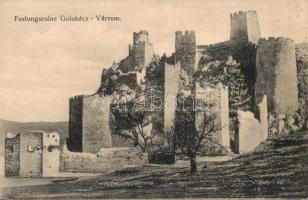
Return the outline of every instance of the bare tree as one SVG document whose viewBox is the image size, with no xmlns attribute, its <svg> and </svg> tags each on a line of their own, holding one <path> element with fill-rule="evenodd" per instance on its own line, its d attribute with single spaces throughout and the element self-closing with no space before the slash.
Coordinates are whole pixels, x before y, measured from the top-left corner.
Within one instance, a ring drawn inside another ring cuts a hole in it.
<svg viewBox="0 0 308 200">
<path fill-rule="evenodd" d="M 190 162 L 191 169 L 191 173 L 197 173 L 197 165 L 196 156 L 200 154 L 200 151 L 205 141 L 209 141 L 216 144 L 216 141 L 212 139 L 212 136 L 217 133 L 221 130 L 221 126 L 216 122 L 214 114 L 209 111 L 205 111 L 205 110 L 201 112 L 203 115 L 201 123 L 203 125 L 199 128 L 197 128 L 196 123 L 196 115 L 197 113 L 194 106 L 194 100 L 191 96 L 186 98 L 183 102 L 178 104 L 180 107 L 176 112 L 175 129 L 174 136 L 175 154 L 184 154 L 189 158 Z"/>
<path fill-rule="evenodd" d="M 151 117 L 145 108 L 145 104 L 144 99 L 142 95 L 136 96 L 138 95 L 133 95 L 125 100 L 121 102 L 113 101 L 111 105 L 111 109 L 112 111 L 111 116 L 111 120 L 110 122 L 113 133 L 125 139 L 131 139 L 135 146 L 139 146 L 143 152 L 145 152 L 151 139 L 151 135 L 144 129 L 148 126 L 151 126 Z"/>
</svg>

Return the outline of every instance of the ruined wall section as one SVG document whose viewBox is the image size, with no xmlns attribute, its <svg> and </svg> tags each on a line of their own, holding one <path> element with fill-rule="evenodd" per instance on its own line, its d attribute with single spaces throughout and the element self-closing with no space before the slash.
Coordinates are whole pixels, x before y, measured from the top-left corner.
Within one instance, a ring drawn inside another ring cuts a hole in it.
<svg viewBox="0 0 308 200">
<path fill-rule="evenodd" d="M 5 176 L 8 177 L 15 176 L 19 176 L 20 164 L 20 134 L 9 137 L 6 137 L 5 140 Z"/>
<path fill-rule="evenodd" d="M 262 101 L 263 96 L 267 94 L 268 106 L 268 112 L 285 113 L 290 113 L 296 111 L 298 108 L 298 98 L 297 77 L 297 73 L 295 53 L 295 47 L 294 43 L 291 39 L 283 38 L 269 38 L 268 40 L 264 39 L 260 39 L 257 52 L 257 67 L 256 74 L 255 97 L 256 104 Z"/>
<path fill-rule="evenodd" d="M 193 31 L 185 31 L 185 33 L 181 32 L 182 31 L 177 31 L 175 34 L 175 63 L 181 62 L 181 68 L 185 70 L 191 78 L 196 68 L 196 39 L 195 32 Z"/>
<path fill-rule="evenodd" d="M 195 87 L 196 101 L 196 126 L 197 130 L 202 131 L 204 126 L 204 123 L 215 124 L 215 128 L 217 131 L 208 136 L 209 140 L 205 140 L 202 148 L 201 153 L 205 155 L 220 155 L 225 154 L 230 151 L 230 146 L 229 123 L 229 116 L 228 93 L 228 89 L 221 84 L 219 84 L 216 86 L 206 85 L 201 87 L 197 83 Z M 205 119 L 205 116 L 212 116 L 214 121 Z M 208 124 L 207 128 L 211 128 Z"/>
<path fill-rule="evenodd" d="M 42 132 L 30 132 L 28 133 L 20 134 L 20 176 L 23 177 L 37 177 L 42 176 L 42 164 L 43 142 L 43 136 Z"/>
<path fill-rule="evenodd" d="M 55 132 L 50 132 L 52 133 L 43 133 L 43 146 L 42 165 L 42 172 L 44 177 L 51 177 L 59 175 L 60 169 L 60 136 L 59 134 Z"/>
</svg>

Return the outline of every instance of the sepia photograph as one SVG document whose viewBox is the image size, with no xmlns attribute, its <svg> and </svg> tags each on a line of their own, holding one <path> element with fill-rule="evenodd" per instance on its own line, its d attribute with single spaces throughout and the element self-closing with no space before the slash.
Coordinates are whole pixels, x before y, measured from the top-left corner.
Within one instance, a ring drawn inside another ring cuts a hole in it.
<svg viewBox="0 0 308 200">
<path fill-rule="evenodd" d="M 83 0 L 0 0 L 0 199 L 179 199 L 196 198 L 200 199 L 251 198 L 308 198 L 308 0 L 93 0 L 89 1 Z"/>
</svg>

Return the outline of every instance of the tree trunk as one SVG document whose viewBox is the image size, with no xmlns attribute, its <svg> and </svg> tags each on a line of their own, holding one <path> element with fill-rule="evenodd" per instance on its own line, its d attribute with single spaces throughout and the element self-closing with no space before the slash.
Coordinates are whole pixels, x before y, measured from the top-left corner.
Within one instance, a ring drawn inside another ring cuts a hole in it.
<svg viewBox="0 0 308 200">
<path fill-rule="evenodd" d="M 191 170 L 191 174 L 198 172 L 197 171 L 197 167 L 196 156 L 190 156 L 190 160 Z"/>
</svg>

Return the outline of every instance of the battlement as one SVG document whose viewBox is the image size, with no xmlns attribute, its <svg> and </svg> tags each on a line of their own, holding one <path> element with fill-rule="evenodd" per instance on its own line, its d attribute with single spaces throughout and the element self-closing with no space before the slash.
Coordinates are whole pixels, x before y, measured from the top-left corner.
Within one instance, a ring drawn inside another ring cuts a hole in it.
<svg viewBox="0 0 308 200">
<path fill-rule="evenodd" d="M 184 31 L 186 32 L 180 31 L 176 31 L 175 33 L 176 37 L 195 37 L 195 31 L 191 30 L 190 31 L 188 30 Z"/>
<path fill-rule="evenodd" d="M 230 14 L 231 18 L 232 19 L 242 17 L 247 17 L 247 15 L 255 15 L 258 13 L 254 10 L 251 10 L 247 11 L 241 11 L 234 13 Z"/>
<path fill-rule="evenodd" d="M 77 95 L 69 98 L 70 101 L 75 101 L 80 100 L 86 95 Z"/>
<path fill-rule="evenodd" d="M 270 37 L 266 38 L 260 38 L 259 41 L 259 45 L 265 43 L 283 43 L 281 42 L 290 43 L 294 43 L 294 41 L 292 39 L 283 37 Z"/>
<path fill-rule="evenodd" d="M 216 43 L 205 45 L 197 45 L 197 49 L 199 50 L 200 48 L 200 50 L 207 49 L 213 49 L 228 48 L 230 45 L 230 41 L 224 41 L 222 42 Z"/>
<path fill-rule="evenodd" d="M 133 35 L 133 44 L 135 45 L 139 43 L 149 43 L 149 35 L 148 31 L 144 30 L 142 30 L 138 32 L 134 32 Z"/>
<path fill-rule="evenodd" d="M 196 48 L 196 39 L 195 32 L 193 30 L 191 31 L 186 30 L 185 32 L 180 31 L 176 31 L 175 34 L 175 46 L 177 51 L 179 48 L 188 47 L 188 45 L 195 47 L 192 49 Z"/>
</svg>

